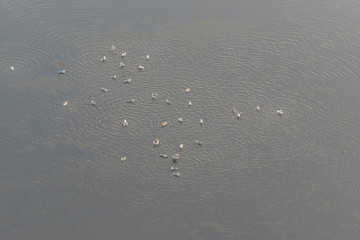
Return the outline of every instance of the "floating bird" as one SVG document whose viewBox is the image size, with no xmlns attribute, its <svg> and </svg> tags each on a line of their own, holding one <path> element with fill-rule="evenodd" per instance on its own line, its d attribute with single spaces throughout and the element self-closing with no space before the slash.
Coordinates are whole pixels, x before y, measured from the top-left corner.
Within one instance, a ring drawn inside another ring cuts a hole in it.
<svg viewBox="0 0 360 240">
<path fill-rule="evenodd" d="M 107 56 L 102 56 L 104 57 L 100 58 L 100 62 L 105 62 L 107 60 L 106 57 Z"/>
<path fill-rule="evenodd" d="M 96 104 L 94 100 L 91 100 L 91 104 L 92 106 L 96 106 Z"/>
<path fill-rule="evenodd" d="M 125 102 L 130 103 L 135 103 L 135 99 L 129 99 Z"/>
<path fill-rule="evenodd" d="M 108 92 L 108 89 L 102 87 L 101 90 L 103 92 Z"/>
<path fill-rule="evenodd" d="M 131 82 L 131 78 L 130 78 L 126 80 L 125 79 L 124 83 L 130 83 Z"/>
<path fill-rule="evenodd" d="M 155 146 L 159 145 L 159 141 L 160 143 L 159 139 L 155 139 L 153 142 L 154 146 Z"/>
<path fill-rule="evenodd" d="M 236 113 L 238 111 L 234 108 L 236 107 L 231 108 L 233 109 L 233 113 Z"/>
<path fill-rule="evenodd" d="M 202 146 L 203 143 L 201 141 L 197 140 L 194 142 L 198 145 Z"/>
<path fill-rule="evenodd" d="M 168 158 L 168 155 L 166 154 L 160 154 L 160 157 L 164 158 Z"/>
<path fill-rule="evenodd" d="M 58 74 L 65 74 L 66 71 L 64 70 L 60 70 L 62 71 L 58 71 Z"/>
<path fill-rule="evenodd" d="M 113 44 L 110 48 L 110 51 L 114 51 L 116 48 Z"/>
<path fill-rule="evenodd" d="M 124 119 L 123 123 L 122 121 L 122 126 L 128 126 L 128 123 L 126 119 Z"/>
<path fill-rule="evenodd" d="M 123 158 L 122 156 L 120 160 L 122 161 L 120 162 L 123 162 L 127 160 L 127 157 L 125 156 Z"/>
<path fill-rule="evenodd" d="M 180 156 L 180 154 L 178 153 L 176 153 L 172 155 L 172 159 L 174 162 L 178 160 L 179 160 Z"/>
<path fill-rule="evenodd" d="M 68 101 L 65 101 L 63 104 L 63 106 L 67 106 L 68 105 Z"/>
<path fill-rule="evenodd" d="M 190 100 L 188 103 L 189 108 L 190 106 L 191 108 L 192 103 Z"/>
<path fill-rule="evenodd" d="M 125 65 L 122 61 L 121 63 L 120 61 L 119 68 L 123 68 Z"/>
<path fill-rule="evenodd" d="M 166 99 L 166 104 L 171 105 L 171 103 L 169 99 Z"/>
<path fill-rule="evenodd" d="M 180 177 L 181 173 L 180 175 L 180 172 L 174 172 L 172 175 L 175 177 Z"/>
<path fill-rule="evenodd" d="M 152 93 L 152 99 L 156 99 L 158 95 L 158 93 Z"/>
<path fill-rule="evenodd" d="M 237 112 L 237 117 L 238 119 L 242 117 L 241 113 L 242 114 L 241 112 Z"/>
<path fill-rule="evenodd" d="M 149 55 L 146 55 L 145 58 L 147 60 L 149 60 L 150 56 L 149 58 Z"/>
<path fill-rule="evenodd" d="M 183 123 L 183 118 L 181 116 L 179 119 L 178 117 L 178 122 Z"/>
<path fill-rule="evenodd" d="M 190 92 L 190 88 L 186 88 L 185 92 L 188 93 Z"/>
<path fill-rule="evenodd" d="M 11 71 L 14 71 L 15 70 L 14 66 L 10 66 Z"/>
<path fill-rule="evenodd" d="M 204 120 L 202 119 L 200 119 L 200 124 L 203 124 L 204 122 Z"/>
<path fill-rule="evenodd" d="M 179 169 L 179 168 L 175 166 L 171 166 L 170 170 L 171 168 L 171 171 L 178 171 Z"/>
<path fill-rule="evenodd" d="M 144 71 L 144 66 L 143 66 L 140 64 L 139 63 L 138 70 L 142 71 L 143 69 Z"/>
<path fill-rule="evenodd" d="M 281 110 L 277 110 L 277 114 L 281 116 L 282 114 L 283 116 L 283 110 L 279 109 Z"/>
<path fill-rule="evenodd" d="M 124 51 L 121 55 L 123 58 L 127 55 L 126 51 L 125 53 Z"/>
<path fill-rule="evenodd" d="M 112 77 L 110 78 L 117 79 L 117 75 L 112 75 L 114 76 L 110 76 Z"/>
<path fill-rule="evenodd" d="M 180 151 L 181 149 L 182 151 L 184 144 L 180 144 L 179 147 Z"/>
<path fill-rule="evenodd" d="M 162 123 L 162 127 L 163 127 L 167 126 L 168 122 L 166 121 Z"/>
<path fill-rule="evenodd" d="M 260 107 L 258 106 L 256 106 L 256 110 L 259 111 L 260 109 Z"/>
</svg>

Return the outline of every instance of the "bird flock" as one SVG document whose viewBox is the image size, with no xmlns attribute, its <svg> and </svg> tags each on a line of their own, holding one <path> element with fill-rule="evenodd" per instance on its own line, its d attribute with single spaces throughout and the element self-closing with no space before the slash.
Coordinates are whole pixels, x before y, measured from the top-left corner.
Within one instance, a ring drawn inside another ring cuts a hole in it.
<svg viewBox="0 0 360 240">
<path fill-rule="evenodd" d="M 171 155 L 172 163 L 173 163 L 170 169 L 173 177 L 178 177 L 182 176 L 179 169 L 175 164 L 179 162 L 180 156 L 180 151 L 184 148 L 184 144 L 182 142 L 179 146 L 179 152 L 175 153 Z M 121 55 L 122 60 L 119 64 L 119 68 L 125 67 L 124 59 L 126 58 L 128 52 L 122 52 Z M 237 109 L 233 107 L 233 112 L 238 120 L 242 117 L 242 112 L 238 111 Z M 155 147 L 160 144 L 160 140 L 157 138 L 153 140 L 153 146 Z M 125 118 L 120 126 L 126 127 L 130 124 Z M 158 93 L 154 92 L 156 93 L 151 93 L 151 97 L 154 101 L 158 97 Z M 139 64 L 137 68 L 139 71 L 143 71 L 145 68 L 143 65 Z M 107 60 L 106 56 L 100 57 L 100 62 L 106 62 Z M 91 98 L 90 103 L 91 106 L 97 106 L 96 102 Z M 195 144 L 202 146 L 203 142 L 199 140 L 195 140 Z M 135 99 L 128 99 L 125 103 L 135 103 Z M 283 110 L 280 109 L 276 111 L 279 116 L 283 115 Z M 162 129 L 168 125 L 167 120 L 161 124 Z M 120 158 L 121 163 L 127 160 L 126 155 Z M 117 49 L 113 44 L 110 48 L 110 51 L 113 52 Z M 163 153 L 159 155 L 162 158 L 168 158 L 168 155 Z M 184 122 L 183 118 L 179 116 L 178 121 L 180 124 Z M 67 70 L 60 70 L 57 74 L 65 74 Z M 150 60 L 150 56 L 145 54 L 145 60 L 148 61 Z M 165 103 L 168 105 L 172 104 L 169 99 L 166 99 Z M 190 88 L 186 88 L 184 93 L 188 93 L 192 90 Z M 199 121 L 200 125 L 203 125 L 205 121 L 201 118 Z M 126 84 L 131 82 L 131 78 L 125 80 L 124 83 Z M 102 92 L 108 92 L 109 90 L 103 87 L 101 89 Z M 66 101 L 61 104 L 65 107 L 70 103 Z M 188 105 L 189 109 L 192 105 L 192 102 L 188 100 Z M 117 79 L 117 75 L 112 75 L 111 78 L 113 79 Z M 256 105 L 256 110 L 260 112 L 260 107 Z M 10 70 L 14 71 L 15 69 L 12 65 Z"/>
</svg>

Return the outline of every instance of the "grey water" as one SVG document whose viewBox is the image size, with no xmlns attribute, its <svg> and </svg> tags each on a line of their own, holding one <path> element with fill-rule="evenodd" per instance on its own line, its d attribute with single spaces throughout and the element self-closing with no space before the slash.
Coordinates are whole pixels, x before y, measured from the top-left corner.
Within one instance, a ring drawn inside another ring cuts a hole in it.
<svg viewBox="0 0 360 240">
<path fill-rule="evenodd" d="M 113 0 L 99 1 L 1 0 L 0 8 L 0 239 L 259 239 L 263 240 L 314 239 L 358 239 L 360 235 L 360 78 L 360 2 L 348 0 L 283 0 L 167 1 Z M 181 177 L 173 177 L 172 165 L 177 167 Z M 171 155 L 180 153 L 180 159 L 174 164 Z M 137 69 L 139 63 L 144 66 L 143 72 Z M 154 139 L 159 139 L 159 145 L 153 146 Z M 152 99 L 152 93 L 158 93 L 157 99 Z M 125 118 L 129 126 L 121 126 Z M 119 62 L 124 62 L 125 66 L 119 69 Z M 239 119 L 234 109 L 242 113 Z M 284 114 L 279 116 L 276 110 L 282 110 Z M 99 62 L 104 55 L 108 61 Z M 130 77 L 132 82 L 123 84 Z M 117 48 L 110 52 L 112 44 Z M 201 141 L 202 147 L 194 142 Z"/>
</svg>

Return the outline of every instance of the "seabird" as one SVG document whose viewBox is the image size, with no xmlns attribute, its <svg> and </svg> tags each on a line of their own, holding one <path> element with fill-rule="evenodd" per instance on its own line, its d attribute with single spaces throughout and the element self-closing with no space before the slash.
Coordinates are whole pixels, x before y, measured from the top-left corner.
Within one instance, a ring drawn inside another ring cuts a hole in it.
<svg viewBox="0 0 360 240">
<path fill-rule="evenodd" d="M 120 162 L 123 162 L 127 160 L 127 157 L 125 156 L 123 158 L 122 156 L 120 160 L 122 161 Z"/>
<path fill-rule="evenodd" d="M 186 88 L 185 92 L 186 90 L 186 93 L 188 93 L 190 92 L 190 88 Z"/>
<path fill-rule="evenodd" d="M 125 52 L 124 52 L 120 55 L 123 57 L 124 57 L 128 54 Z"/>
<path fill-rule="evenodd" d="M 129 99 L 125 102 L 130 103 L 135 103 L 135 99 Z"/>
<path fill-rule="evenodd" d="M 105 62 L 107 60 L 106 57 L 107 56 L 102 56 L 104 57 L 100 58 L 100 62 Z"/>
<path fill-rule="evenodd" d="M 69 101 L 65 101 L 63 104 L 63 106 L 67 106 L 68 102 Z"/>
<path fill-rule="evenodd" d="M 197 140 L 194 142 L 198 145 L 202 146 L 202 142 L 198 140 Z"/>
<path fill-rule="evenodd" d="M 150 56 L 149 58 L 149 55 L 146 55 L 145 59 L 148 60 L 149 60 Z"/>
<path fill-rule="evenodd" d="M 122 121 L 122 126 L 128 126 L 128 123 L 126 119 L 124 119 L 123 123 Z"/>
<path fill-rule="evenodd" d="M 172 175 L 175 177 L 180 177 L 181 173 L 180 175 L 180 172 L 174 172 Z"/>
<path fill-rule="evenodd" d="M 180 156 L 180 154 L 178 153 L 176 153 L 172 155 L 172 160 L 175 161 L 179 160 Z"/>
<path fill-rule="evenodd" d="M 185 144 L 181 144 L 180 143 L 179 148 L 181 151 L 182 149 L 184 145 Z"/>
<path fill-rule="evenodd" d="M 108 89 L 102 87 L 101 90 L 103 92 L 108 92 Z"/>
<path fill-rule="evenodd" d="M 130 78 L 126 80 L 125 79 L 124 83 L 130 83 L 131 82 L 131 78 Z"/>
<path fill-rule="evenodd" d="M 157 146 L 159 143 L 160 142 L 159 139 L 155 139 L 153 142 L 154 146 Z"/>
<path fill-rule="evenodd" d="M 65 74 L 66 71 L 64 70 L 60 70 L 62 71 L 58 71 L 58 74 Z"/>
<path fill-rule="evenodd" d="M 168 122 L 166 121 L 162 123 L 162 127 L 163 127 L 167 126 Z"/>
<path fill-rule="evenodd" d="M 283 116 L 283 110 L 279 109 L 281 110 L 277 110 L 277 114 L 281 116 L 282 114 Z"/>
<path fill-rule="evenodd" d="M 166 154 L 160 154 L 160 157 L 164 158 L 168 158 L 168 155 Z"/>
<path fill-rule="evenodd" d="M 141 70 L 139 71 L 144 70 L 144 65 L 143 67 L 140 63 L 138 67 L 139 70 Z"/>
<path fill-rule="evenodd" d="M 110 51 L 114 51 L 116 48 L 113 44 L 110 49 Z"/>
<path fill-rule="evenodd" d="M 122 61 L 121 63 L 120 61 L 119 68 L 123 68 L 125 65 Z"/>
<path fill-rule="evenodd" d="M 238 119 L 242 117 L 241 112 L 237 112 L 237 117 Z"/>
<path fill-rule="evenodd" d="M 170 167 L 171 171 L 178 171 L 180 169 L 178 167 L 172 166 L 171 165 L 171 169 Z"/>
<path fill-rule="evenodd" d="M 14 66 L 10 66 L 11 71 L 14 71 L 15 67 L 14 69 Z"/>
<path fill-rule="evenodd" d="M 190 100 L 188 103 L 189 108 L 190 106 L 191 108 L 192 103 Z"/>
<path fill-rule="evenodd" d="M 178 117 L 178 122 L 183 123 L 183 118 L 181 116 L 179 119 Z"/>
<path fill-rule="evenodd" d="M 94 100 L 91 100 L 91 104 L 92 106 L 96 106 L 96 104 Z"/>
<path fill-rule="evenodd" d="M 158 95 L 158 93 L 152 93 L 152 99 L 156 99 Z"/>
<path fill-rule="evenodd" d="M 260 107 L 258 106 L 256 106 L 257 111 L 261 110 L 260 109 Z"/>
<path fill-rule="evenodd" d="M 200 119 L 200 124 L 203 124 L 204 122 L 204 120 L 202 119 Z"/>
<path fill-rule="evenodd" d="M 112 75 L 114 76 L 110 76 L 112 77 L 110 78 L 117 79 L 117 75 Z"/>
<path fill-rule="evenodd" d="M 171 105 L 171 103 L 169 99 L 166 99 L 166 104 Z"/>
<path fill-rule="evenodd" d="M 236 113 L 237 111 L 235 107 L 231 108 L 233 109 L 233 113 Z"/>
</svg>

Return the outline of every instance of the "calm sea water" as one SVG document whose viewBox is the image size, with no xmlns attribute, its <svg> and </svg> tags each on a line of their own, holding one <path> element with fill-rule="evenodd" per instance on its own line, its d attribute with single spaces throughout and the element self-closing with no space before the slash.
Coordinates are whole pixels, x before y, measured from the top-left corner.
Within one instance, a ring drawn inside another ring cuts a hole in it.
<svg viewBox="0 0 360 240">
<path fill-rule="evenodd" d="M 360 235 L 360 125 L 360 69 L 360 2 L 341 0 L 208 1 L 129 1 L 121 0 L 91 1 L 1 0 L 0 5 L 0 217 L 0 239 L 262 239 L 266 240 L 311 239 L 357 239 Z M 179 168 L 180 177 L 174 177 L 170 169 L 174 165 Z M 175 165 L 170 156 L 180 152 L 180 160 Z M 146 68 L 142 72 L 136 68 L 140 63 Z M 238 119 L 232 108 L 240 112 L 242 117 Z M 157 92 L 159 97 L 153 101 L 151 94 Z M 158 146 L 152 145 L 155 139 L 161 140 Z M 126 67 L 119 69 L 119 62 L 124 62 Z M 285 113 L 281 116 L 276 113 L 279 108 Z M 125 118 L 129 126 L 120 126 Z M 161 158 L 159 154 L 168 154 L 170 158 Z M 116 51 L 109 51 L 112 45 L 116 46 Z M 196 140 L 202 141 L 202 146 L 195 144 Z M 122 58 L 121 53 L 127 51 L 127 56 Z M 99 62 L 104 55 L 107 62 Z M 57 74 L 65 68 L 66 74 Z M 132 105 L 127 99 L 136 99 Z M 101 92 L 102 86 L 110 91 Z M 98 106 L 90 105 L 92 99 Z M 168 126 L 160 127 L 167 120 Z M 123 83 L 131 77 L 131 83 Z M 164 103 L 168 98 L 172 105 Z"/>
</svg>

